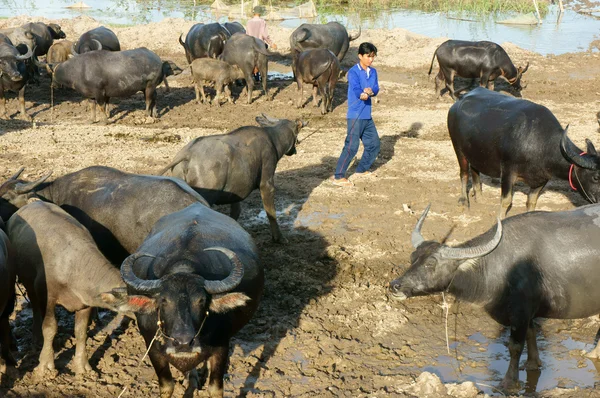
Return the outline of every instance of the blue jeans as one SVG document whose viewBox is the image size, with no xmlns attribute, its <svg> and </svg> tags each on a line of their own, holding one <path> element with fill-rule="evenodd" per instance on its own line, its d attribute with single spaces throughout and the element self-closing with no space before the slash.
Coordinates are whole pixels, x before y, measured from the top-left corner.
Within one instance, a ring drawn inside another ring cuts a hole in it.
<svg viewBox="0 0 600 398">
<path fill-rule="evenodd" d="M 360 141 L 363 141 L 364 152 L 360 161 L 356 169 L 357 174 L 367 171 L 371 167 L 380 151 L 380 140 L 374 123 L 372 119 L 347 119 L 347 135 L 344 147 L 336 166 L 335 175 L 335 179 L 344 178 L 351 161 L 356 155 L 358 151 Z"/>
</svg>

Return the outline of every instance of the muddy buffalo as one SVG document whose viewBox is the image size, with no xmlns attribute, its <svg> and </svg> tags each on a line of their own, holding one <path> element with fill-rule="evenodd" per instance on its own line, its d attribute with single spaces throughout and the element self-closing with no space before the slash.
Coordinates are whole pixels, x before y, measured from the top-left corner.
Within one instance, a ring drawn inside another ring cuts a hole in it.
<svg viewBox="0 0 600 398">
<path fill-rule="evenodd" d="M 174 74 L 175 65 L 168 61 L 163 62 L 157 54 L 145 48 L 115 52 L 109 51 L 90 51 L 72 58 L 54 67 L 53 72 L 53 84 L 57 86 L 64 86 L 74 89 L 87 98 L 94 99 L 101 110 L 101 123 L 106 124 L 108 119 L 107 105 L 111 97 L 128 97 L 142 91 L 145 97 L 147 115 L 153 120 L 158 117 L 156 101 L 156 88 L 168 76 Z M 92 122 L 96 122 L 96 106 L 92 104 Z"/>
<path fill-rule="evenodd" d="M 15 261 L 18 265 L 17 275 L 20 282 L 25 286 L 33 314 L 33 338 L 36 345 L 43 345 L 39 358 L 39 363 L 34 372 L 39 378 L 45 374 L 56 375 L 53 344 L 58 329 L 55 314 L 55 308 L 58 304 L 71 312 L 75 312 L 75 328 L 76 348 L 72 366 L 77 374 L 92 371 L 86 351 L 87 333 L 92 307 L 101 307 L 116 310 L 101 299 L 101 293 L 114 289 L 126 287 L 118 270 L 101 254 L 88 230 L 58 206 L 38 200 L 19 209 L 7 222 L 7 232 L 14 249 Z"/>
<path fill-rule="evenodd" d="M 298 131 L 307 124 L 299 120 L 274 119 L 264 115 L 255 118 L 261 127 L 245 126 L 226 134 L 196 138 L 179 151 L 172 162 L 158 173 L 163 174 L 170 171 L 173 176 L 184 180 L 211 204 L 231 204 L 231 216 L 236 220 L 240 213 L 240 201 L 244 200 L 253 190 L 259 188 L 270 225 L 273 240 L 277 242 L 282 241 L 282 235 L 276 219 L 274 196 L 275 191 L 274 176 L 278 161 L 285 155 L 295 155 Z"/>
<path fill-rule="evenodd" d="M 451 97 L 456 100 L 454 85 L 454 77 L 459 76 L 465 78 L 479 79 L 480 86 L 493 90 L 495 79 L 501 77 L 519 91 L 523 88 L 520 83 L 522 75 L 528 70 L 529 62 L 525 68 L 515 66 L 506 52 L 502 47 L 495 43 L 487 41 L 480 41 L 476 42 L 455 40 L 448 40 L 440 45 L 434 53 L 428 74 L 431 74 L 435 58 L 437 57 L 440 69 L 435 81 L 435 89 L 437 94 L 440 82 L 444 81 Z"/>
<path fill-rule="evenodd" d="M 303 50 L 322 48 L 330 50 L 338 59 L 341 62 L 348 51 L 350 42 L 357 39 L 361 35 L 361 30 L 354 36 L 349 35 L 345 27 L 337 22 L 330 22 L 326 24 L 302 24 L 290 35 L 290 46 L 293 61 Z"/>
<path fill-rule="evenodd" d="M 102 49 L 108 51 L 121 51 L 120 43 L 115 33 L 111 30 L 103 26 L 99 27 L 86 32 L 80 36 L 76 43 L 72 47 L 72 54 L 75 55 L 83 54 L 87 52 Z"/>
<path fill-rule="evenodd" d="M 186 36 L 185 43 L 182 39 L 183 34 L 180 36 L 179 41 L 185 51 L 187 61 L 191 64 L 195 59 L 207 57 L 212 58 L 217 58 L 223 52 L 225 43 L 233 34 L 240 32 L 245 34 L 245 30 L 239 22 L 228 22 L 221 24 L 216 22 L 207 24 L 200 23 L 192 26 Z"/>
<path fill-rule="evenodd" d="M 28 23 L 18 27 L 0 30 L 0 33 L 5 34 L 11 41 L 13 45 L 18 46 L 19 44 L 23 44 L 35 50 L 34 55 L 38 56 L 45 55 L 55 39 L 62 39 L 66 37 L 60 26 L 52 23 L 48 24 L 38 22 L 36 23 Z"/>
<path fill-rule="evenodd" d="M 6 42 L 0 42 L 0 118 L 7 119 L 5 91 L 13 91 L 18 93 L 19 108 L 21 119 L 29 120 L 32 118 L 26 113 L 24 95 L 26 83 L 33 78 L 35 72 L 33 68 L 34 64 L 32 63 L 33 51 L 27 46 L 27 54 L 21 54 L 17 48 Z"/>
<path fill-rule="evenodd" d="M 135 253 L 126 259 L 121 268 L 122 277 L 128 287 L 127 292 L 117 290 L 103 294 L 104 301 L 125 311 L 135 312 L 139 329 L 146 342 L 148 353 L 158 378 L 161 397 L 168 398 L 173 394 L 174 386 L 170 365 L 187 375 L 190 381 L 188 393 L 191 397 L 199 386 L 196 366 L 204 362 L 204 369 L 208 368 L 208 391 L 211 398 L 223 397 L 223 382 L 229 357 L 230 338 L 250 320 L 257 308 L 262 295 L 264 283 L 264 271 L 258 257 L 258 251 L 250 235 L 234 220 L 201 204 L 194 204 L 182 210 L 162 217 Z"/>
<path fill-rule="evenodd" d="M 195 86 L 196 101 L 199 102 L 201 93 L 203 103 L 207 102 L 206 96 L 204 90 L 204 84 L 208 82 L 214 82 L 216 92 L 214 100 L 221 107 L 220 98 L 224 88 L 227 96 L 228 102 L 233 102 L 231 94 L 230 84 L 238 79 L 243 79 L 245 76 L 243 72 L 239 67 L 220 60 L 209 58 L 198 58 L 193 61 L 191 65 L 192 74 Z M 213 103 L 209 99 L 208 103 Z"/>
<path fill-rule="evenodd" d="M 300 53 L 293 67 L 293 72 L 298 88 L 298 92 L 297 107 L 300 108 L 302 104 L 303 90 L 303 83 L 307 83 L 313 85 L 313 104 L 318 107 L 317 94 L 317 87 L 322 95 L 321 109 L 321 113 L 324 114 L 333 110 L 333 99 L 334 91 L 340 72 L 340 64 L 336 56 L 329 49 L 312 49 Z"/>
<path fill-rule="evenodd" d="M 589 205 L 574 210 L 558 212 L 536 212 L 521 214 L 498 222 L 497 227 L 456 247 L 450 247 L 434 241 L 425 241 L 420 231 L 428 211 L 428 207 L 418 221 L 412 235 L 412 243 L 415 249 L 411 256 L 411 264 L 404 274 L 390 284 L 391 297 L 399 300 L 446 291 L 460 299 L 482 306 L 495 321 L 510 328 L 509 348 L 510 362 L 502 383 L 503 388 L 511 390 L 518 386 L 519 362 L 526 341 L 528 357 L 524 367 L 528 370 L 538 370 L 541 364 L 536 341 L 535 318 L 571 319 L 588 317 L 600 313 L 600 295 L 595 278 L 600 264 L 600 205 Z M 593 358 L 600 358 L 600 344 L 588 355 Z"/>
<path fill-rule="evenodd" d="M 467 187 L 470 172 L 472 179 L 475 199 L 481 192 L 480 173 L 501 179 L 501 199 L 500 214 L 503 218 L 511 208 L 515 182 L 521 180 L 530 187 L 526 205 L 528 211 L 534 210 L 540 193 L 550 179 L 556 178 L 570 181 L 573 188 L 579 191 L 584 198 L 593 203 L 597 202 L 600 197 L 600 158 L 591 142 L 587 141 L 587 154 L 583 154 L 569 139 L 558 121 L 549 109 L 541 105 L 478 87 L 464 96 L 451 107 L 448 114 L 448 129 L 460 168 L 461 192 L 459 203 L 469 206 Z"/>
</svg>

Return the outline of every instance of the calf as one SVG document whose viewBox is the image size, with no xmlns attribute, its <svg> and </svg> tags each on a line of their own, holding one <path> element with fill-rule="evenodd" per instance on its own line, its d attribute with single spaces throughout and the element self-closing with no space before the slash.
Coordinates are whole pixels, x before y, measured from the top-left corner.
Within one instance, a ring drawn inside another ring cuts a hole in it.
<svg viewBox="0 0 600 398">
<path fill-rule="evenodd" d="M 12 366 L 16 365 L 16 361 L 12 355 L 10 350 L 13 340 L 9 322 L 9 317 L 13 311 L 15 302 L 16 265 L 14 261 L 14 254 L 10 243 L 8 237 L 5 232 L 5 226 L 1 217 L 0 219 L 0 374 L 5 373 L 7 364 Z"/>
<path fill-rule="evenodd" d="M 33 332 L 34 342 L 38 344 L 43 341 L 43 347 L 39 359 L 39 363 L 34 372 L 38 377 L 49 371 L 52 375 L 56 374 L 54 359 L 53 341 L 57 331 L 57 324 L 55 316 L 55 305 L 62 305 L 67 311 L 75 312 L 75 327 L 76 349 L 74 359 L 74 369 L 77 374 L 92 370 L 85 350 L 90 313 L 93 307 L 114 308 L 102 301 L 100 294 L 108 290 L 126 287 L 118 270 L 101 254 L 87 229 L 56 205 L 40 201 L 34 201 L 16 212 L 7 223 L 7 231 L 15 251 L 15 261 L 18 265 L 17 274 L 20 282 L 24 284 L 33 309 Z"/>
<path fill-rule="evenodd" d="M 240 201 L 244 200 L 254 189 L 259 188 L 270 225 L 273 240 L 278 242 L 283 238 L 277 222 L 274 200 L 274 175 L 278 161 L 285 155 L 295 155 L 298 131 L 307 124 L 299 120 L 294 121 L 274 119 L 263 114 L 255 119 L 262 127 L 248 126 L 242 127 L 226 134 L 196 138 L 177 153 L 173 161 L 158 173 L 162 175 L 170 170 L 172 176 L 183 179 L 211 204 L 231 204 L 231 216 L 236 220 L 240 213 Z"/>
<path fill-rule="evenodd" d="M 515 182 L 519 180 L 527 184 L 530 188 L 527 200 L 527 211 L 534 210 L 540 193 L 550 179 L 555 178 L 570 181 L 573 188 L 577 190 L 590 202 L 596 203 L 600 197 L 600 158 L 591 142 L 587 142 L 587 154 L 585 154 L 570 141 L 555 116 L 545 107 L 526 100 L 518 99 L 482 88 L 476 88 L 456 102 L 450 109 L 448 115 L 448 129 L 459 164 L 462 188 L 459 203 L 469 206 L 467 187 L 470 172 L 473 180 L 474 197 L 481 194 L 480 173 L 501 179 L 501 197 L 500 215 L 504 217 L 511 208 Z"/>
<path fill-rule="evenodd" d="M 444 81 L 452 99 L 456 99 L 453 80 L 456 75 L 465 78 L 479 79 L 480 85 L 492 90 L 494 89 L 494 80 L 499 77 L 503 78 L 519 92 L 522 88 L 520 82 L 522 75 L 528 70 L 529 62 L 525 68 L 516 68 L 503 48 L 495 43 L 487 41 L 480 41 L 476 42 L 455 40 L 448 40 L 440 45 L 434 53 L 428 74 L 430 75 L 433 67 L 433 63 L 437 55 L 440 70 L 435 80 L 435 89 L 437 94 L 440 81 Z"/>
<path fill-rule="evenodd" d="M 237 79 L 243 79 L 245 76 L 241 69 L 237 66 L 229 64 L 223 61 L 211 58 L 198 58 L 192 61 L 191 68 L 195 85 L 196 101 L 200 101 L 200 93 L 202 96 L 202 102 L 206 104 L 206 98 L 204 90 L 204 82 L 214 82 L 216 91 L 215 100 L 218 106 L 221 106 L 220 97 L 224 87 L 227 96 L 228 102 L 233 102 L 231 95 L 230 84 Z"/>
<path fill-rule="evenodd" d="M 494 320 L 510 329 L 509 345 L 510 363 L 501 385 L 510 391 L 518 385 L 519 361 L 526 341 L 528 358 L 524 368 L 536 371 L 541 365 L 536 340 L 534 318 L 570 319 L 587 317 L 600 313 L 600 291 L 597 287 L 600 280 L 596 281 L 600 264 L 600 205 L 589 205 L 577 209 L 559 212 L 535 212 L 521 214 L 498 222 L 496 230 L 491 229 L 485 233 L 457 247 L 449 247 L 434 241 L 424 241 L 420 231 L 429 207 L 423 212 L 412 234 L 412 243 L 416 250 L 411 255 L 411 265 L 402 276 L 390 283 L 390 296 L 399 300 L 446 291 L 461 299 L 481 306 Z M 600 358 L 600 344 L 588 356 L 595 358 Z"/>
<path fill-rule="evenodd" d="M 322 96 L 321 109 L 321 113 L 324 114 L 333 110 L 333 103 L 332 103 L 334 91 L 340 72 L 340 63 L 335 55 L 329 49 L 311 49 L 298 54 L 297 61 L 293 63 L 293 72 L 298 88 L 298 92 L 297 107 L 300 108 L 302 104 L 303 90 L 303 83 L 308 83 L 313 85 L 313 102 L 314 106 L 318 106 L 317 95 L 317 86 L 320 91 Z"/>
</svg>

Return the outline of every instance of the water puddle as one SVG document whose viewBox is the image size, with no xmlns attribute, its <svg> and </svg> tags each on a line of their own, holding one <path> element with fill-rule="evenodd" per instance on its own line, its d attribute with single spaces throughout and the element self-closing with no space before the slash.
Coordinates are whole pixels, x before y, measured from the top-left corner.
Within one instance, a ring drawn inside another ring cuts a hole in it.
<svg viewBox="0 0 600 398">
<path fill-rule="evenodd" d="M 270 81 L 278 80 L 289 81 L 293 80 L 293 72 L 285 72 L 269 71 L 268 73 L 267 80 Z"/>
<path fill-rule="evenodd" d="M 600 37 L 600 18 L 587 14 L 581 14 L 567 8 L 561 15 L 556 5 L 550 5 L 541 25 L 508 25 L 495 23 L 495 21 L 514 17 L 515 14 L 496 13 L 483 16 L 479 15 L 434 13 L 400 9 L 374 9 L 366 7 L 349 12 L 345 6 L 317 5 L 318 17 L 313 19 L 292 19 L 269 22 L 288 28 L 294 28 L 305 22 L 314 23 L 324 23 L 330 21 L 339 21 L 353 31 L 360 26 L 364 29 L 388 29 L 401 28 L 430 37 L 444 37 L 466 40 L 490 40 L 498 43 L 511 42 L 522 48 L 545 54 L 559 54 L 570 52 L 587 51 L 591 42 Z M 96 19 L 102 23 L 127 26 L 152 22 L 158 22 L 166 18 L 182 18 L 199 22 L 218 21 L 225 22 L 227 17 L 213 12 L 208 4 L 198 4 L 192 0 L 142 2 L 134 0 L 85 0 L 91 8 L 87 10 L 68 9 L 64 7 L 77 2 L 73 0 L 24 0 L 22 1 L 0 1 L 0 17 L 8 17 L 25 14 L 56 19 L 63 18 L 71 18 L 84 14 Z"/>
<path fill-rule="evenodd" d="M 593 349 L 594 345 L 576 341 L 565 333 L 557 335 L 553 335 L 548 339 L 540 333 L 537 340 L 543 369 L 536 371 L 519 370 L 519 378 L 522 388 L 518 393 L 525 394 L 557 388 L 590 388 L 600 381 L 600 362 L 593 361 L 582 355 L 583 351 L 587 352 Z M 450 345 L 451 355 L 444 354 L 435 358 L 436 364 L 421 369 L 438 375 L 446 383 L 473 381 L 484 393 L 492 395 L 500 395 L 496 388 L 499 384 L 507 370 L 510 358 L 505 342 L 508 342 L 509 330 L 505 329 L 498 339 L 488 339 L 479 332 L 469 336 L 467 343 L 460 344 L 455 342 Z M 527 357 L 527 349 L 524 350 L 520 363 L 522 367 Z M 458 362 L 455 355 L 455 351 L 462 357 Z"/>
</svg>

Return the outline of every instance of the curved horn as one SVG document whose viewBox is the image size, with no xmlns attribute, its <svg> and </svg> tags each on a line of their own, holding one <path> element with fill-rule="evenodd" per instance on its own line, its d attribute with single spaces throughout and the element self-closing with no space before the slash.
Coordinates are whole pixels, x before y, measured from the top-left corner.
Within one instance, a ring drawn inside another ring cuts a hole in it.
<svg viewBox="0 0 600 398">
<path fill-rule="evenodd" d="M 138 252 L 127 257 L 122 264 L 120 272 L 124 282 L 129 286 L 136 290 L 145 294 L 151 294 L 156 292 L 162 286 L 162 280 L 159 279 L 155 280 L 144 280 L 139 278 L 133 271 L 133 265 L 140 257 L 148 257 L 155 258 L 155 256 Z"/>
<path fill-rule="evenodd" d="M 582 151 L 568 138 L 568 125 L 564 131 L 561 139 L 560 146 L 562 152 L 565 158 L 570 162 L 580 167 L 588 169 L 598 169 L 598 164 L 595 160 L 593 156 L 589 155 L 581 155 Z"/>
<path fill-rule="evenodd" d="M 521 70 L 521 72 L 519 73 L 523 74 L 527 71 L 529 66 L 529 62 L 528 62 L 525 68 Z"/>
<path fill-rule="evenodd" d="M 16 184 L 15 189 L 15 193 L 20 194 L 22 194 L 27 193 L 32 191 L 38 186 L 41 184 L 48 178 L 52 175 L 52 171 L 50 171 L 39 179 L 35 181 L 27 183 L 20 183 Z"/>
<path fill-rule="evenodd" d="M 14 175 L 10 177 L 10 180 L 16 180 L 24 170 L 24 167 L 21 167 Z"/>
<path fill-rule="evenodd" d="M 26 54 L 22 55 L 20 55 L 16 56 L 16 59 L 19 60 L 24 60 L 29 58 L 32 57 L 33 53 L 33 50 L 27 45 L 26 44 L 27 50 L 28 50 Z"/>
<path fill-rule="evenodd" d="M 500 219 L 498 217 L 496 233 L 493 238 L 488 242 L 475 247 L 455 248 L 446 246 L 442 246 L 438 252 L 440 256 L 445 259 L 458 259 L 463 260 L 480 257 L 484 256 L 494 250 L 500 242 L 502 237 L 502 224 Z"/>
<path fill-rule="evenodd" d="M 349 35 L 349 41 L 353 41 L 360 37 L 362 29 L 360 25 L 359 28 L 359 30 L 356 36 Z"/>
<path fill-rule="evenodd" d="M 430 208 L 431 204 L 428 204 L 428 205 L 420 217 L 412 233 L 411 238 L 411 242 L 413 246 L 415 249 L 419 247 L 425 240 L 420 232 L 424 221 L 427 215 Z"/>
<path fill-rule="evenodd" d="M 76 50 L 78 43 L 78 41 L 77 41 L 73 43 L 71 47 L 71 54 L 74 56 L 80 55 L 79 54 Z"/>
<path fill-rule="evenodd" d="M 99 41 L 95 39 L 91 39 L 92 41 L 96 43 L 98 48 L 95 50 L 99 51 L 103 49 L 102 45 Z"/>
<path fill-rule="evenodd" d="M 205 290 L 210 294 L 217 294 L 231 291 L 241 283 L 244 273 L 244 267 L 242 263 L 234 252 L 228 249 L 221 247 L 210 247 L 203 250 L 206 251 L 220 251 L 228 257 L 234 265 L 234 267 L 228 276 L 222 280 L 213 280 L 205 281 Z"/>
</svg>

